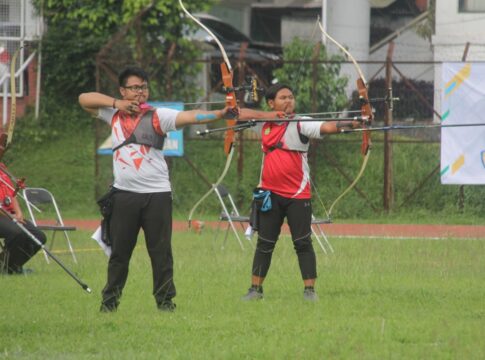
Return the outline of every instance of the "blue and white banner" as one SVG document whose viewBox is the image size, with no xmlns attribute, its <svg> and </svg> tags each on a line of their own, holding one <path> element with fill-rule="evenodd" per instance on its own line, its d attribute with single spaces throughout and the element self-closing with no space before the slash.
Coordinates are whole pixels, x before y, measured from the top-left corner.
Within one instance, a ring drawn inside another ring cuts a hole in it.
<svg viewBox="0 0 485 360">
<path fill-rule="evenodd" d="M 442 91 L 441 95 L 442 113 L 441 124 L 462 124 L 485 123 L 485 63 L 442 63 Z M 485 126 L 471 126 L 469 127 L 449 127 L 441 129 L 441 184 L 485 184 Z"/>
</svg>

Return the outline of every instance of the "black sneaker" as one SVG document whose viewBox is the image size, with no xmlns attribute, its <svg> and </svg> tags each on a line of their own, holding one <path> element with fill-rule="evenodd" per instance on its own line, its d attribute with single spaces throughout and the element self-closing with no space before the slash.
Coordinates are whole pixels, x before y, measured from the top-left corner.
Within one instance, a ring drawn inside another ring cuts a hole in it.
<svg viewBox="0 0 485 360">
<path fill-rule="evenodd" d="M 253 286 L 248 289 L 248 293 L 244 296 L 242 298 L 243 301 L 248 301 L 259 300 L 263 299 L 263 289 L 261 286 L 257 287 L 256 287 Z"/>
<path fill-rule="evenodd" d="M 34 271 L 33 269 L 18 267 L 14 267 L 16 268 L 8 268 L 7 270 L 7 274 L 12 275 L 28 275 L 33 273 Z"/>
<path fill-rule="evenodd" d="M 174 312 L 176 307 L 176 304 L 171 301 L 173 300 L 164 300 L 164 301 L 157 305 L 157 307 L 160 311 L 169 312 Z"/>
<path fill-rule="evenodd" d="M 105 313 L 109 313 L 116 312 L 117 310 L 117 305 L 115 304 L 110 304 L 102 303 L 99 311 Z"/>
<path fill-rule="evenodd" d="M 313 287 L 311 288 L 305 288 L 303 294 L 304 300 L 312 302 L 314 302 L 318 300 L 318 297 Z"/>
<path fill-rule="evenodd" d="M 30 274 L 34 273 L 34 270 L 29 268 L 22 268 L 17 274 L 27 275 Z"/>
</svg>

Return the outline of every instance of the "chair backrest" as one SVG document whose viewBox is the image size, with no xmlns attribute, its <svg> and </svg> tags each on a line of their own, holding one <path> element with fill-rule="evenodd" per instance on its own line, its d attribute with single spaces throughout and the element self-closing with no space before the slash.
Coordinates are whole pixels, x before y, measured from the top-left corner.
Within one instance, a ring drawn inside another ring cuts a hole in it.
<svg viewBox="0 0 485 360">
<path fill-rule="evenodd" d="M 220 184 L 216 187 L 215 191 L 220 197 L 221 204 L 225 212 L 227 209 L 228 215 L 236 216 L 240 216 L 240 214 L 232 197 L 226 186 Z M 225 199 L 227 199 L 228 203 L 228 204 L 225 203 Z"/>
<path fill-rule="evenodd" d="M 28 209 L 31 220 L 37 226 L 37 221 L 33 209 L 32 205 L 38 206 L 44 213 L 45 209 L 45 212 L 42 216 L 43 219 L 46 216 L 55 217 L 55 221 L 57 225 L 64 225 L 60 212 L 55 199 L 51 192 L 46 189 L 42 188 L 26 188 L 23 190 L 23 194 L 26 200 L 27 209 Z M 52 213 L 48 211 L 52 209 Z"/>
<path fill-rule="evenodd" d="M 230 194 L 226 186 L 220 184 L 217 186 L 217 190 L 221 197 L 225 197 L 230 196 Z"/>
<path fill-rule="evenodd" d="M 24 193 L 25 197 L 29 200 L 29 202 L 35 205 L 47 204 L 52 202 L 53 201 L 53 197 L 51 193 L 47 190 L 42 188 L 26 188 L 25 190 L 24 188 Z"/>
</svg>

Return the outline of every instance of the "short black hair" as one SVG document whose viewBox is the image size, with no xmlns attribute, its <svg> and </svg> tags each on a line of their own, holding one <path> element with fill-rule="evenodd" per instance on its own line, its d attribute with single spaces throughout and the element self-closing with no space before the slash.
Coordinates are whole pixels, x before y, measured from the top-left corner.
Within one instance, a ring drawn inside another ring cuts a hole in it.
<svg viewBox="0 0 485 360">
<path fill-rule="evenodd" d="M 148 75 L 143 69 L 136 67 L 127 67 L 120 73 L 118 78 L 119 84 L 120 87 L 124 87 L 126 84 L 127 79 L 131 76 L 135 76 L 140 78 L 146 82 L 148 82 Z"/>
<path fill-rule="evenodd" d="M 291 91 L 293 94 L 293 89 L 289 86 L 285 84 L 281 83 L 277 83 L 269 87 L 266 91 L 265 96 L 266 102 L 268 102 L 270 100 L 274 100 L 278 92 L 283 89 L 287 89 Z"/>
</svg>

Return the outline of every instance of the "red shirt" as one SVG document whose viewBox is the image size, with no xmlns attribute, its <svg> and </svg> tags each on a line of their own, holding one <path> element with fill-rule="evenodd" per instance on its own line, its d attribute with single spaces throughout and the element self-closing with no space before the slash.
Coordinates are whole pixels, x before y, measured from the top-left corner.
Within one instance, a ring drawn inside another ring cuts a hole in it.
<svg viewBox="0 0 485 360">
<path fill-rule="evenodd" d="M 281 140 L 286 129 L 287 123 L 282 123 L 268 122 L 264 124 L 262 131 L 262 141 L 263 151 L 265 154 L 262 173 L 261 187 L 278 195 L 288 198 L 307 199 L 311 199 L 311 191 L 308 162 L 307 161 L 307 152 L 292 151 L 276 148 L 271 149 Z"/>
<path fill-rule="evenodd" d="M 0 202 L 2 205 L 3 209 L 4 209 L 13 214 L 15 213 L 13 206 L 14 185 L 8 175 L 6 175 L 0 168 Z M 10 204 L 6 204 L 6 202 L 5 201 L 7 197 L 10 199 Z M 11 187 L 7 186 L 8 183 Z"/>
<path fill-rule="evenodd" d="M 4 50 L 0 52 L 0 63 L 8 64 L 10 60 L 10 56 L 7 50 L 4 49 Z"/>
</svg>

